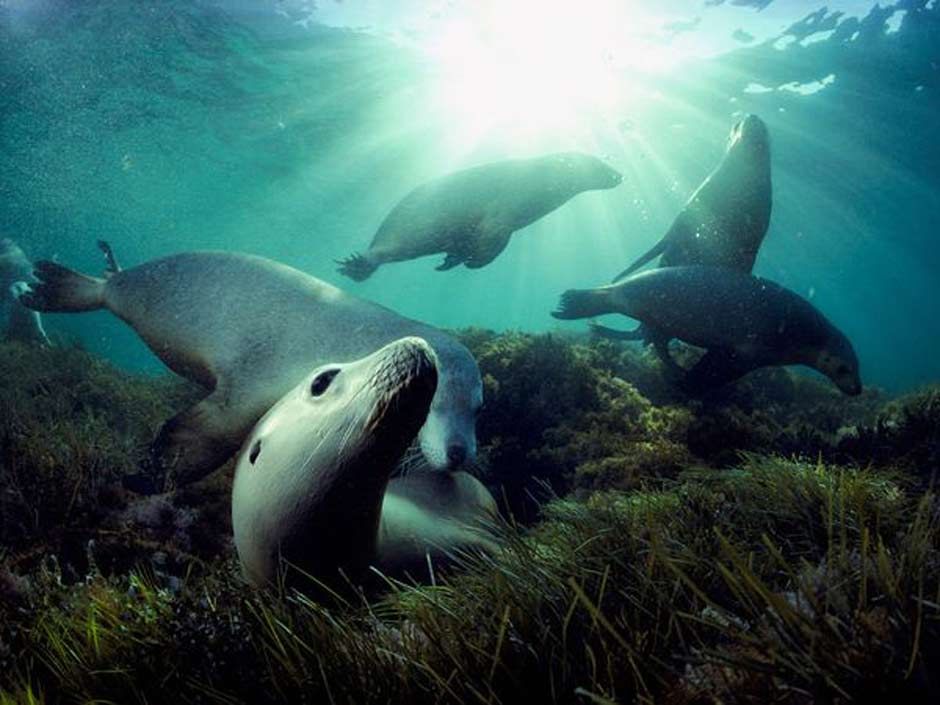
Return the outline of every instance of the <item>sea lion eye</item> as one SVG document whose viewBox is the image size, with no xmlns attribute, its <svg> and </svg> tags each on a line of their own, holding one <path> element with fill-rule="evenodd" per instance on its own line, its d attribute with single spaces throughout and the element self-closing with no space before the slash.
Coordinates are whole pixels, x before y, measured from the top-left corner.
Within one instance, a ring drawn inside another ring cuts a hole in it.
<svg viewBox="0 0 940 705">
<path fill-rule="evenodd" d="M 319 397 L 328 389 L 335 377 L 339 374 L 340 370 L 338 369 L 332 369 L 319 373 L 313 380 L 311 384 L 310 390 L 312 397 Z"/>
<path fill-rule="evenodd" d="M 260 453 L 261 449 L 261 443 L 260 439 L 256 440 L 250 449 L 248 459 L 250 464 L 254 465 Z"/>
</svg>

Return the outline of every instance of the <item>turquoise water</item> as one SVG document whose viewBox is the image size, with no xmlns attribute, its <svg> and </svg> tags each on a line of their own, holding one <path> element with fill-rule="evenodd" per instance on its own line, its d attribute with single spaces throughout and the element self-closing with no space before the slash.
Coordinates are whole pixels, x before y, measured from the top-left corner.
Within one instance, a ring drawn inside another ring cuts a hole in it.
<svg viewBox="0 0 940 705">
<path fill-rule="evenodd" d="M 597 43 L 573 22 L 555 25 L 544 62 L 538 45 L 521 43 L 520 73 L 500 65 L 474 74 L 489 59 L 469 51 L 454 59 L 447 28 L 471 26 L 460 3 L 310 3 L 58 2 L 0 1 L 0 186 L 0 234 L 14 238 L 30 254 L 96 273 L 102 266 L 94 240 L 108 239 L 125 267 L 161 255 L 193 249 L 228 249 L 257 253 L 287 263 L 410 316 L 444 327 L 584 331 L 584 322 L 558 322 L 549 315 L 564 289 L 604 284 L 661 237 L 687 198 L 723 155 L 728 132 L 740 113 L 756 113 L 769 125 L 772 147 L 775 210 L 755 271 L 808 297 L 851 338 L 858 353 L 864 381 L 898 392 L 940 378 L 940 250 L 935 243 L 940 226 L 940 3 L 912 0 L 884 8 L 856 2 L 827 11 L 805 2 L 633 3 L 637 26 L 607 24 Z M 485 269 L 436 272 L 437 258 L 387 265 L 361 285 L 339 276 L 333 261 L 365 248 L 385 214 L 414 186 L 447 172 L 488 161 L 569 150 L 596 154 L 625 175 L 617 189 L 585 193 L 514 236 L 505 252 Z M 108 313 L 47 316 L 46 328 L 55 338 L 72 339 L 130 369 L 163 369 L 132 331 Z M 514 29 L 526 42 L 548 25 L 530 2 Z M 638 25 L 656 50 L 628 51 Z M 609 63 L 589 62 L 595 49 L 615 52 Z M 641 65 L 644 57 L 663 57 L 658 66 Z M 579 9 L 586 19 L 603 2 Z"/>
</svg>

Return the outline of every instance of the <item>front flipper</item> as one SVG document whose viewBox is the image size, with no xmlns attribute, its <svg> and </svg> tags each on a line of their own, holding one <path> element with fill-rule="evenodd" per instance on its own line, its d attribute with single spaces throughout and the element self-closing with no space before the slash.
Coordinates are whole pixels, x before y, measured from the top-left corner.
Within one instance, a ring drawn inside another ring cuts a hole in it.
<svg viewBox="0 0 940 705">
<path fill-rule="evenodd" d="M 668 244 L 667 235 L 657 242 L 652 248 L 639 258 L 632 263 L 629 267 L 621 272 L 610 282 L 614 285 L 630 275 L 653 259 L 661 255 L 665 250 Z"/>
<path fill-rule="evenodd" d="M 686 393 L 697 396 L 727 384 L 764 365 L 762 361 L 753 357 L 745 356 L 731 349 L 716 348 L 708 351 L 685 375 L 679 385 Z"/>
<path fill-rule="evenodd" d="M 166 421 L 151 444 L 147 466 L 143 473 L 125 478 L 124 485 L 130 490 L 146 494 L 165 492 L 186 484 L 199 480 L 221 465 L 237 451 L 241 442 L 240 427 L 235 416 L 226 409 L 222 395 L 217 391 L 197 404 Z"/>
<path fill-rule="evenodd" d="M 659 358 L 664 366 L 664 372 L 666 377 L 671 383 L 678 384 L 688 375 L 687 371 L 677 363 L 676 363 L 669 350 L 669 339 L 663 336 L 654 336 L 649 338 Z"/>
<path fill-rule="evenodd" d="M 485 228 L 472 251 L 464 262 L 467 268 L 474 269 L 483 267 L 493 261 L 507 246 L 513 231 L 509 228 L 501 226 L 497 227 Z"/>
<path fill-rule="evenodd" d="M 451 252 L 447 254 L 444 260 L 440 265 L 436 267 L 436 271 L 445 271 L 458 266 L 465 261 L 465 255 Z"/>
</svg>

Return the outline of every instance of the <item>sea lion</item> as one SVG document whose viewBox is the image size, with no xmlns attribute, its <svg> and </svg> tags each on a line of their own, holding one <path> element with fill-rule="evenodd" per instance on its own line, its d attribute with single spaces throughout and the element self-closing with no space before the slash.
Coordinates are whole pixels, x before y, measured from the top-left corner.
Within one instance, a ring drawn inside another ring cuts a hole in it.
<svg viewBox="0 0 940 705">
<path fill-rule="evenodd" d="M 406 318 L 288 266 L 255 256 L 228 252 L 188 252 L 158 259 L 111 273 L 106 280 L 90 277 L 45 260 L 35 265 L 38 280 L 20 300 L 39 311 L 75 312 L 106 308 L 133 327 L 152 350 L 169 368 L 209 389 L 207 398 L 164 423 L 151 449 L 153 487 L 137 486 L 138 491 L 160 491 L 167 483 L 180 485 L 203 477 L 234 454 L 257 420 L 312 368 L 325 362 L 355 360 L 404 335 L 418 335 L 428 341 L 438 357 L 440 373 L 438 388 L 418 441 L 431 467 L 453 469 L 476 454 L 475 416 L 482 403 L 482 383 L 475 359 L 463 345 L 437 329 Z"/>
<path fill-rule="evenodd" d="M 659 332 L 663 340 L 675 338 L 708 351 L 684 378 L 683 386 L 693 394 L 733 380 L 762 366 L 798 364 L 810 366 L 826 375 L 846 394 L 856 395 L 861 392 L 858 361 L 850 341 L 810 303 L 795 293 L 770 281 L 728 269 L 712 267 L 667 267 L 636 274 L 616 284 L 589 290 L 569 290 L 562 295 L 559 307 L 552 315 L 561 319 L 575 319 L 610 313 L 620 313 L 638 320 Z"/>
<path fill-rule="evenodd" d="M 12 239 L 4 238 L 0 240 L 0 306 L 6 318 L 5 339 L 17 340 L 44 345 L 50 345 L 38 313 L 23 306 L 18 298 L 27 288 L 27 283 L 34 281 L 32 273 L 33 266 L 21 248 Z"/>
<path fill-rule="evenodd" d="M 693 193 L 664 236 L 647 252 L 614 278 L 613 284 L 627 277 L 655 258 L 660 256 L 659 267 L 692 266 L 708 266 L 723 267 L 750 274 L 768 228 L 772 209 L 772 190 L 769 137 L 766 124 L 756 115 L 748 115 L 733 126 L 728 139 L 726 154 L 718 166 Z M 618 340 L 641 340 L 656 344 L 656 333 L 642 326 L 632 331 L 622 331 L 591 323 L 592 334 Z"/>
<path fill-rule="evenodd" d="M 380 225 L 366 253 L 353 255 L 341 262 L 338 271 L 356 281 L 364 281 L 382 264 L 413 259 L 438 253 L 446 253 L 445 261 L 435 269 L 442 272 L 462 264 L 469 268 L 480 268 L 491 262 L 507 245 L 512 234 L 556 209 L 583 191 L 614 188 L 622 181 L 622 176 L 598 158 L 574 152 L 553 154 L 536 158 L 500 161 L 447 174 L 417 187 L 396 204 Z"/>
<path fill-rule="evenodd" d="M 275 404 L 256 425 L 239 454 L 232 492 L 232 521 L 235 544 L 246 579 L 258 587 L 285 579 L 288 584 L 303 585 L 309 577 L 333 590 L 361 582 L 370 565 L 392 577 L 402 576 L 417 568 L 426 575 L 429 564 L 446 557 L 447 553 L 490 546 L 483 525 L 495 516 L 495 502 L 477 481 L 464 473 L 418 473 L 389 481 L 389 476 L 427 415 L 437 381 L 434 353 L 424 340 L 415 337 L 399 339 L 358 361 L 320 366 Z"/>
<path fill-rule="evenodd" d="M 768 229 L 772 207 L 772 192 L 769 137 L 766 125 L 757 115 L 748 115 L 734 126 L 729 136 L 726 154 L 718 166 L 694 192 L 665 235 L 647 252 L 614 278 L 613 283 L 622 280 L 659 255 L 661 267 L 698 266 L 722 267 L 748 273 L 752 271 L 755 259 Z"/>
</svg>

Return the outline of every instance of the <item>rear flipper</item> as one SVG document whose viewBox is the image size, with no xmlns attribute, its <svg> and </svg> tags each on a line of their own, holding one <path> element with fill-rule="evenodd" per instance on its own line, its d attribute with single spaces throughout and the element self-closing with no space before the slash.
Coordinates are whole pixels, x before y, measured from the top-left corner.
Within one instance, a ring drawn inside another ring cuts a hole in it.
<svg viewBox="0 0 940 705">
<path fill-rule="evenodd" d="M 53 312 L 78 312 L 95 310 L 104 306 L 105 280 L 85 275 L 47 260 L 42 260 L 35 264 L 34 274 L 38 281 L 29 284 L 29 289 L 18 296 L 20 303 L 36 311 Z"/>
<path fill-rule="evenodd" d="M 592 336 L 611 340 L 630 341 L 646 341 L 648 338 L 648 334 L 643 324 L 630 331 L 625 331 L 612 328 L 591 321 L 588 325 Z"/>
<path fill-rule="evenodd" d="M 708 351 L 685 375 L 679 383 L 680 388 L 689 395 L 700 396 L 712 390 L 725 385 L 764 365 L 764 363 L 753 358 L 743 356 L 733 350 L 717 348 Z"/>
<path fill-rule="evenodd" d="M 117 261 L 112 248 L 108 242 L 104 240 L 98 240 L 97 245 L 104 255 L 106 263 L 106 275 L 109 276 L 121 271 L 121 267 Z"/>
<path fill-rule="evenodd" d="M 165 492 L 201 479 L 220 466 L 238 451 L 241 439 L 238 426 L 226 414 L 214 393 L 201 402 L 165 422 L 151 446 L 147 466 L 141 474 L 124 477 L 124 487 L 139 493 L 150 494 Z"/>
<path fill-rule="evenodd" d="M 367 255 L 355 253 L 343 260 L 336 260 L 335 262 L 340 265 L 336 271 L 358 282 L 368 279 L 371 275 L 379 266 Z"/>
<path fill-rule="evenodd" d="M 560 299 L 558 308 L 550 314 L 557 319 L 568 320 L 586 318 L 617 312 L 612 306 L 608 292 L 603 288 L 598 289 L 578 290 L 572 289 L 563 293 Z"/>
</svg>

